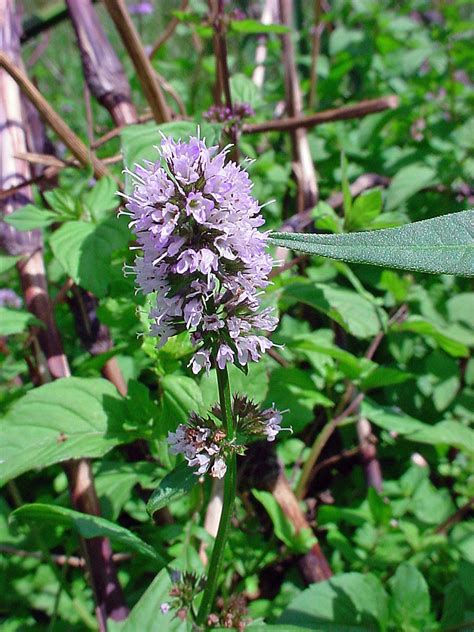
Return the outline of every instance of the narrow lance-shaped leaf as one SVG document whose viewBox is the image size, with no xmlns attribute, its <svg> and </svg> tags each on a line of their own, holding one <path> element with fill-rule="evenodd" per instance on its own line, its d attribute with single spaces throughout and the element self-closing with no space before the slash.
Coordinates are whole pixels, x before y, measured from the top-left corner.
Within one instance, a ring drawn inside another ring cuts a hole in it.
<svg viewBox="0 0 474 632">
<path fill-rule="evenodd" d="M 161 564 L 166 564 L 165 560 L 156 552 L 154 548 L 142 540 L 129 530 L 103 518 L 62 507 L 40 503 L 24 505 L 10 514 L 10 520 L 12 524 L 25 523 L 29 525 L 48 524 L 62 526 L 73 530 L 86 539 L 102 536 L 122 545 L 127 549 L 134 551 L 157 561 Z"/>
<path fill-rule="evenodd" d="M 395 228 L 360 233 L 324 235 L 319 234 L 271 233 L 270 244 L 310 254 L 323 256 L 355 263 L 363 263 L 437 274 L 451 274 L 463 276 L 474 276 L 474 209 L 421 221 Z"/>
</svg>

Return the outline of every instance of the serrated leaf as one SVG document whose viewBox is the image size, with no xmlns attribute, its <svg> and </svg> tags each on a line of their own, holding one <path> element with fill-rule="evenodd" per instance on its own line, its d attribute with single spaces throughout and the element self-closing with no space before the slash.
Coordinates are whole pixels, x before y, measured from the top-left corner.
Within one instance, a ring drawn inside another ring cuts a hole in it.
<svg viewBox="0 0 474 632">
<path fill-rule="evenodd" d="M 408 331 L 433 338 L 444 351 L 455 357 L 467 357 L 469 354 L 469 348 L 461 342 L 453 338 L 446 334 L 435 324 L 417 316 L 412 316 L 404 322 L 393 326 L 393 331 Z"/>
<path fill-rule="evenodd" d="M 271 244 L 314 255 L 318 255 L 355 263 L 362 263 L 439 274 L 453 274 L 463 276 L 474 276 L 474 210 L 468 210 L 406 225 L 400 227 L 367 232 L 331 235 L 311 235 L 292 233 L 271 233 L 269 240 Z"/>
<path fill-rule="evenodd" d="M 396 573 L 390 580 L 390 585 L 392 594 L 390 607 L 394 621 L 399 629 L 404 630 L 418 630 L 431 628 L 430 603 L 430 599 L 428 587 L 423 576 L 416 567 L 408 563 L 403 563 L 397 569 Z"/>
<path fill-rule="evenodd" d="M 126 416 L 124 401 L 111 383 L 104 379 L 70 377 L 61 379 L 34 389 L 15 402 L 5 416 L 1 419 L 0 430 L 1 459 L 0 466 L 0 485 L 17 476 L 32 469 L 40 469 L 68 459 L 84 457 L 101 457 L 118 444 L 131 440 L 121 429 Z"/>
<path fill-rule="evenodd" d="M 349 212 L 345 214 L 345 219 L 344 226 L 347 231 L 361 230 L 368 227 L 380 213 L 382 208 L 382 195 L 380 189 L 373 189 L 365 192 L 358 196 L 352 205 Z"/>
<path fill-rule="evenodd" d="M 113 178 L 109 177 L 101 177 L 91 190 L 87 191 L 83 196 L 83 200 L 96 222 L 104 219 L 110 214 L 109 211 L 113 210 L 119 205 L 120 199 L 117 195 L 117 184 Z"/>
<path fill-rule="evenodd" d="M 262 99 L 260 91 L 252 80 L 242 73 L 235 73 L 230 79 L 230 88 L 233 102 L 238 103 L 248 103 L 254 110 L 261 103 Z"/>
<path fill-rule="evenodd" d="M 166 564 L 165 560 L 149 545 L 129 530 L 105 519 L 97 516 L 83 513 L 60 506 L 38 503 L 24 505 L 10 514 L 10 524 L 26 523 L 28 526 L 40 524 L 56 525 L 75 530 L 79 535 L 87 539 L 97 537 L 107 537 L 112 541 L 124 546 L 126 550 L 134 551 L 157 561 L 161 564 Z"/>
<path fill-rule="evenodd" d="M 113 252 L 127 245 L 128 241 L 128 232 L 124 223 L 114 217 L 97 224 L 81 221 L 71 221 L 65 224 L 51 236 L 50 243 L 54 254 L 67 274 L 79 285 L 95 294 L 99 298 L 105 295 L 111 279 L 111 257 Z"/>
<path fill-rule="evenodd" d="M 155 512 L 172 502 L 178 500 L 187 494 L 197 484 L 199 479 L 194 472 L 195 470 L 189 466 L 187 462 L 183 462 L 166 475 L 155 490 L 147 503 L 147 511 L 151 517 Z"/>
<path fill-rule="evenodd" d="M 59 219 L 57 214 L 48 210 L 39 208 L 33 205 L 29 204 L 4 217 L 4 221 L 12 226 L 16 229 L 22 231 L 27 231 L 48 226 Z"/>
</svg>

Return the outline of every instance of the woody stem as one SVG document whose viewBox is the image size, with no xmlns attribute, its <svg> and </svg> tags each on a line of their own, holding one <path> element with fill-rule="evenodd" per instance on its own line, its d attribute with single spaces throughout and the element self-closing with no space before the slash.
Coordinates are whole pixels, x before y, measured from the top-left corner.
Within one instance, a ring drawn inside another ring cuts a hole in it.
<svg viewBox="0 0 474 632">
<path fill-rule="evenodd" d="M 222 511 L 217 534 L 209 566 L 207 581 L 197 617 L 197 622 L 200 626 L 205 622 L 212 608 L 217 588 L 217 584 L 222 563 L 232 515 L 236 493 L 236 455 L 233 450 L 226 459 L 227 468 L 224 480 L 224 494 Z M 228 441 L 232 441 L 235 435 L 235 431 L 232 414 L 230 385 L 227 368 L 221 369 L 217 368 L 217 376 L 220 404 L 224 426 Z"/>
</svg>

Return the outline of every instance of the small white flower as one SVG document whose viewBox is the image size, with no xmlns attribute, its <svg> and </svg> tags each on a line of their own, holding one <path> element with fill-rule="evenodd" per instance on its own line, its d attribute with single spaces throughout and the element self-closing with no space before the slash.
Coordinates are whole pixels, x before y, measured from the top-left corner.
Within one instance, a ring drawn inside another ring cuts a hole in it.
<svg viewBox="0 0 474 632">
<path fill-rule="evenodd" d="M 161 613 L 163 614 L 167 614 L 170 610 L 170 604 L 166 602 L 163 602 L 160 606 Z"/>
<path fill-rule="evenodd" d="M 227 468 L 225 461 L 221 458 L 217 458 L 214 463 L 212 467 L 210 472 L 211 476 L 221 479 L 223 478 L 226 472 Z"/>
</svg>

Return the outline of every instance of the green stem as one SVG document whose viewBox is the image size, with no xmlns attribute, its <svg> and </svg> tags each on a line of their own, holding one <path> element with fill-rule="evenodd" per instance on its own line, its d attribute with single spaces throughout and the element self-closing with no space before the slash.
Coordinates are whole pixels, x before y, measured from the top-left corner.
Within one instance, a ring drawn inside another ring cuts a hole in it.
<svg viewBox="0 0 474 632">
<path fill-rule="evenodd" d="M 236 493 L 236 455 L 233 451 L 226 460 L 227 469 L 224 480 L 224 494 L 222 511 L 217 534 L 210 562 L 206 585 L 198 613 L 197 618 L 198 625 L 202 625 L 206 620 L 212 608 L 217 588 L 217 583 L 222 563 L 232 515 Z M 226 367 L 225 369 L 217 369 L 217 374 L 219 393 L 219 397 L 224 426 L 229 442 L 235 437 L 235 430 L 232 415 L 230 385 Z"/>
</svg>

